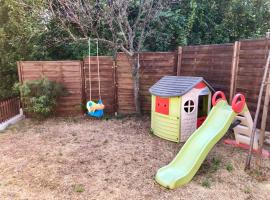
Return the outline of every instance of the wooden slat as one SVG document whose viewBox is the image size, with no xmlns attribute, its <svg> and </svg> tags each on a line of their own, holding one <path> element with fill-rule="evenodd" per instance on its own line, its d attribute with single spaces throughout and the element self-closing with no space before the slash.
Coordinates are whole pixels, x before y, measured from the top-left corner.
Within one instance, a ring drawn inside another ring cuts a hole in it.
<svg viewBox="0 0 270 200">
<path fill-rule="evenodd" d="M 239 65 L 239 57 L 240 47 L 241 43 L 237 41 L 236 41 L 234 45 L 233 54 L 232 65 L 231 72 L 230 89 L 230 101 L 232 101 L 233 96 L 235 92 L 236 82 L 236 78 L 237 78 L 236 76 L 238 71 Z"/>
</svg>

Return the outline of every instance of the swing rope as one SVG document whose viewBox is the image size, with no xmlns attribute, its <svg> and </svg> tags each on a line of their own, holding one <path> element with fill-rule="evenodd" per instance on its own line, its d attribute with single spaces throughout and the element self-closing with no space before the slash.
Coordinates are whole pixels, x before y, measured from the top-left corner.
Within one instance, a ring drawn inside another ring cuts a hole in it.
<svg viewBox="0 0 270 200">
<path fill-rule="evenodd" d="M 88 60 L 89 64 L 88 68 L 89 72 L 89 92 L 90 102 L 92 99 L 92 91 L 91 74 L 91 57 L 90 59 L 91 55 L 91 40 L 89 37 L 88 44 L 89 48 L 88 49 Z M 99 53 L 99 44 L 97 39 L 96 53 L 97 51 L 97 63 L 98 71 L 97 69 L 98 77 L 98 84 L 99 98 L 101 101 L 101 87 L 100 70 Z"/>
<path fill-rule="evenodd" d="M 91 97 L 92 88 L 91 90 L 91 58 L 90 60 L 91 54 L 90 56 L 91 50 L 91 40 L 89 37 L 88 44 L 89 48 L 88 49 L 88 55 L 89 69 L 88 67 L 89 73 L 89 100 L 93 99 Z"/>
<path fill-rule="evenodd" d="M 101 86 L 100 81 L 101 83 L 100 78 L 100 71 L 99 56 L 99 43 L 97 39 L 97 58 L 98 72 L 98 80 L 99 94 L 99 99 L 101 99 Z"/>
</svg>

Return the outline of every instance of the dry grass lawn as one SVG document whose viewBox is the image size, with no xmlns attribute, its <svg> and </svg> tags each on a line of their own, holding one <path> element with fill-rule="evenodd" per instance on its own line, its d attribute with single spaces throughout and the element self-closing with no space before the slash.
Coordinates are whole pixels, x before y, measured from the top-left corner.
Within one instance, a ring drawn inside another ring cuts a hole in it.
<svg viewBox="0 0 270 200">
<path fill-rule="evenodd" d="M 150 119 L 146 118 L 140 119 L 132 118 L 101 120 L 92 120 L 84 118 L 58 119 L 51 119 L 44 122 L 37 122 L 30 120 L 24 120 L 0 134 L 0 199 L 33 199 L 37 200 L 46 199 L 98 199 L 102 200 L 113 199 L 167 199 L 171 200 L 188 199 L 270 199 L 270 160 L 265 160 L 263 169 L 255 169 L 248 173 L 243 171 L 246 155 L 246 151 L 235 149 L 225 145 L 221 142 L 214 147 L 192 182 L 185 186 L 174 190 L 168 190 L 159 186 L 154 180 L 155 173 L 161 167 L 170 162 L 179 150 L 181 145 L 166 141 L 149 134 Z"/>
</svg>

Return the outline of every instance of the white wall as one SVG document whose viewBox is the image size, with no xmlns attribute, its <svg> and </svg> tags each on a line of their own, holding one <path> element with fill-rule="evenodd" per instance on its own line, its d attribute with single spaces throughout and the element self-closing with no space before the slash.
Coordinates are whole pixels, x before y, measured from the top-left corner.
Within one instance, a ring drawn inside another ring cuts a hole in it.
<svg viewBox="0 0 270 200">
<path fill-rule="evenodd" d="M 198 99 L 200 92 L 206 88 L 199 89 L 193 88 L 193 89 L 189 91 L 189 92 L 182 96 L 181 108 L 180 121 L 180 136 L 180 141 L 183 142 L 187 140 L 190 136 L 197 128 L 197 124 L 198 108 L 198 103 L 199 97 Z M 184 105 L 187 100 L 191 100 L 193 101 L 195 106 L 194 110 L 190 113 L 187 113 L 184 109 Z M 209 89 L 209 108 L 210 110 L 211 98 L 211 93 Z"/>
</svg>

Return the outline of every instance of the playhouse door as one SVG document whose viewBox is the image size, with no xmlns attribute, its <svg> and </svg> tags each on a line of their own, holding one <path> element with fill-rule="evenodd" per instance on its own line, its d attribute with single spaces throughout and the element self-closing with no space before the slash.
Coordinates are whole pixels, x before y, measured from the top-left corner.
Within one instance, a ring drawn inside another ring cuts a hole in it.
<svg viewBox="0 0 270 200">
<path fill-rule="evenodd" d="M 182 142 L 187 140 L 192 133 L 196 130 L 197 126 L 197 114 L 198 96 L 191 91 L 183 96 L 182 98 L 181 113 L 181 136 L 180 141 Z"/>
</svg>

